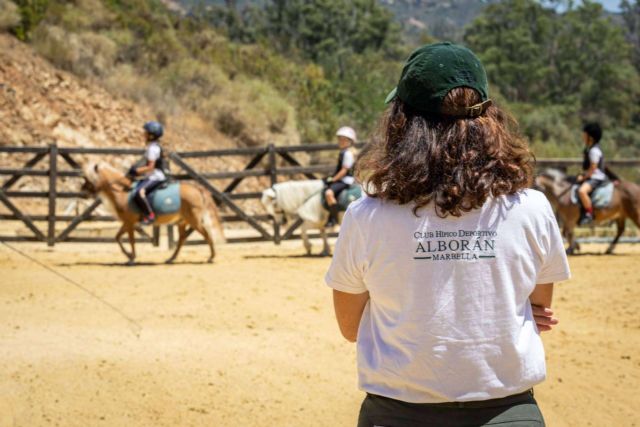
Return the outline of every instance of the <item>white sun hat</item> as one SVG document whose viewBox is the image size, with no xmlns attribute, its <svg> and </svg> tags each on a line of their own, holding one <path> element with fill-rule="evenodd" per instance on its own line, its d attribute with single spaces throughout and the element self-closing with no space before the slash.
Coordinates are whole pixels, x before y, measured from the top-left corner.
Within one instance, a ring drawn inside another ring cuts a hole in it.
<svg viewBox="0 0 640 427">
<path fill-rule="evenodd" d="M 341 136 L 345 137 L 349 139 L 354 143 L 358 142 L 357 141 L 356 131 L 352 128 L 347 126 L 342 126 L 344 127 L 339 128 L 337 132 L 336 131 L 336 136 Z"/>
</svg>

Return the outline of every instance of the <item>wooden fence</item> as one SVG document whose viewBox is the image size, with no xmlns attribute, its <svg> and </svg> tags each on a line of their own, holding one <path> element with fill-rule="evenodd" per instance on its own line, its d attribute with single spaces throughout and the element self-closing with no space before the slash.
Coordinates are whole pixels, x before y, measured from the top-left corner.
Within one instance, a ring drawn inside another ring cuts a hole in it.
<svg viewBox="0 0 640 427">
<path fill-rule="evenodd" d="M 9 176 L 0 186 L 0 205 L 4 205 L 10 213 L 0 214 L 0 221 L 21 221 L 29 231 L 29 235 L 0 235 L 0 241 L 32 241 L 45 242 L 50 246 L 63 242 L 112 242 L 115 238 L 78 236 L 73 233 L 82 222 L 93 221 L 97 222 L 116 221 L 114 217 L 97 214 L 96 210 L 101 203 L 98 198 L 77 215 L 59 215 L 56 210 L 61 199 L 81 199 L 84 195 L 80 191 L 82 172 L 77 155 L 142 156 L 143 149 L 115 148 L 66 148 L 50 145 L 42 147 L 0 147 L 0 156 L 30 156 L 21 168 L 0 168 L 0 176 Z M 295 233 L 302 221 L 297 221 L 284 230 L 266 214 L 250 214 L 242 204 L 242 200 L 260 199 L 261 192 L 238 192 L 239 183 L 248 178 L 264 177 L 273 185 L 282 177 L 290 179 L 297 176 L 312 179 L 317 179 L 332 172 L 335 164 L 305 165 L 296 157 L 296 153 L 308 153 L 336 150 L 336 144 L 313 144 L 300 146 L 273 146 L 203 151 L 171 152 L 168 157 L 173 168 L 172 178 L 179 180 L 192 180 L 203 186 L 220 206 L 231 213 L 222 216 L 223 222 L 242 222 L 257 232 L 257 236 L 230 238 L 230 242 L 272 241 L 277 244 L 284 240 L 299 238 Z M 193 163 L 200 159 L 223 158 L 240 157 L 248 160 L 242 170 L 212 171 L 202 171 Z M 13 189 L 22 178 L 27 176 L 42 177 L 48 181 L 47 189 L 39 191 L 22 191 Z M 13 201 L 18 198 L 43 199 L 46 204 L 46 213 L 32 214 L 18 207 Z M 537 167 L 569 167 L 581 163 L 581 159 L 538 159 Z M 154 226 L 150 235 L 143 227 L 137 227 L 138 241 L 159 245 L 160 229 Z M 78 191 L 57 191 L 60 178 L 78 178 Z M 608 160 L 608 165 L 619 167 L 640 166 L 640 159 Z M 173 228 L 168 226 L 169 246 L 173 245 Z M 39 228 L 36 223 L 46 223 L 46 230 Z M 57 232 L 56 225 L 64 224 L 62 230 Z M 44 162 L 48 162 L 45 168 L 39 168 Z M 220 181 L 228 181 L 223 187 Z M 201 242 L 188 242 L 194 245 Z"/>
<path fill-rule="evenodd" d="M 143 149 L 116 148 L 65 148 L 51 145 L 43 147 L 0 147 L 0 154 L 30 156 L 21 168 L 0 168 L 0 176 L 9 176 L 0 186 L 0 205 L 4 205 L 11 213 L 0 215 L 0 221 L 21 221 L 29 231 L 30 235 L 0 235 L 0 241 L 40 241 L 52 246 L 61 242 L 112 242 L 115 238 L 76 236 L 72 234 L 82 222 L 94 222 L 115 221 L 115 217 L 96 214 L 96 210 L 101 204 L 100 198 L 95 200 L 78 215 L 59 215 L 56 210 L 61 199 L 82 199 L 84 194 L 79 191 L 82 181 L 78 180 L 77 191 L 57 191 L 59 178 L 80 178 L 84 175 L 75 155 L 142 156 Z M 171 178 L 178 180 L 194 180 L 208 191 L 219 206 L 226 208 L 231 214 L 222 216 L 223 222 L 243 222 L 257 232 L 258 236 L 231 238 L 228 242 L 271 241 L 278 243 L 283 240 L 299 238 L 295 233 L 302 222 L 297 221 L 284 230 L 266 214 L 252 215 L 241 205 L 242 200 L 260 199 L 261 192 L 237 192 L 242 181 L 248 178 L 264 177 L 273 185 L 282 177 L 292 178 L 298 176 L 310 179 L 317 179 L 332 172 L 335 164 L 304 165 L 296 157 L 296 153 L 309 153 L 336 150 L 336 144 L 315 144 L 300 146 L 273 146 L 203 151 L 173 152 L 167 156 L 173 169 Z M 249 158 L 242 170 L 212 171 L 201 171 L 192 163 L 198 159 L 225 158 L 229 157 Z M 27 176 L 47 178 L 49 188 L 39 191 L 22 191 L 13 189 L 22 178 Z M 18 198 L 45 199 L 47 213 L 32 214 L 18 207 L 13 200 Z M 159 244 L 160 229 L 153 226 L 151 235 L 141 227 L 137 227 L 137 241 Z M 173 246 L 173 226 L 168 226 L 169 245 Z M 46 230 L 38 228 L 36 222 L 45 222 Z M 60 232 L 55 229 L 61 223 L 66 224 Z M 36 168 L 48 160 L 47 168 Z M 223 180 L 229 182 L 224 186 L 217 184 Z"/>
</svg>

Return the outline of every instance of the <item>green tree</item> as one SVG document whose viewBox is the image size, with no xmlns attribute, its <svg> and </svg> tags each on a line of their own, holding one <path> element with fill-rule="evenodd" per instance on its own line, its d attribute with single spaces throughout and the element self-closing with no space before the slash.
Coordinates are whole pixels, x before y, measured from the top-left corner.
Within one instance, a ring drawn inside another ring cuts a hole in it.
<svg viewBox="0 0 640 427">
<path fill-rule="evenodd" d="M 551 102 L 562 103 L 575 100 L 581 107 L 581 114 L 586 117 L 608 117 L 620 124 L 627 126 L 637 110 L 637 105 L 640 98 L 640 84 L 637 71 L 631 65 L 631 48 L 625 39 L 623 30 L 604 14 L 602 6 L 597 3 L 585 0 L 580 6 L 569 10 L 558 17 L 553 46 L 550 52 L 551 72 L 547 81 Z"/>
<path fill-rule="evenodd" d="M 543 100 L 545 95 L 544 82 L 551 70 L 548 55 L 553 35 L 553 27 L 554 11 L 544 7 L 534 0 L 509 0 L 504 2 L 488 6 L 480 16 L 467 29 L 464 40 L 478 54 L 485 65 L 490 81 L 499 87 L 500 91 L 511 101 L 524 102 L 534 102 Z"/>
<path fill-rule="evenodd" d="M 626 29 L 627 41 L 631 44 L 633 51 L 633 62 L 637 70 L 640 70 L 640 2 L 637 0 L 634 2 L 626 0 L 623 0 L 620 5 L 622 12 L 622 16 L 624 20 Z"/>
<path fill-rule="evenodd" d="M 267 26 L 265 36 L 269 37 L 280 51 L 287 52 L 297 51 L 301 56 L 316 61 L 338 57 L 344 53 L 362 53 L 368 50 L 378 51 L 388 49 L 392 50 L 394 45 L 399 39 L 400 29 L 394 22 L 391 13 L 373 0 L 285 0 L 270 0 L 265 7 Z"/>
<path fill-rule="evenodd" d="M 606 16 L 600 4 L 586 0 L 577 5 L 567 1 L 565 13 L 556 12 L 557 1 L 549 8 L 534 0 L 510 0 L 487 7 L 466 31 L 465 40 L 478 54 L 484 62 L 490 80 L 510 102 L 518 102 L 572 106 L 583 118 L 596 117 L 623 125 L 628 125 L 636 113 L 640 92 L 638 73 L 630 63 L 631 51 L 622 29 Z"/>
</svg>

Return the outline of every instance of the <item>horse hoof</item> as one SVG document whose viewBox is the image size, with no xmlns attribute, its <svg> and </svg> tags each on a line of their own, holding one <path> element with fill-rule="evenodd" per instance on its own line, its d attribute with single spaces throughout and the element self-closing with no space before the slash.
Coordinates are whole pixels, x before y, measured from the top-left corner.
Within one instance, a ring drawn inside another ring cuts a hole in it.
<svg viewBox="0 0 640 427">
<path fill-rule="evenodd" d="M 165 264 L 173 264 L 174 260 L 175 259 L 169 258 L 171 259 L 167 259 L 165 262 Z"/>
<path fill-rule="evenodd" d="M 128 266 L 133 266 L 135 265 L 135 261 L 132 259 L 131 259 L 127 261 L 126 264 Z"/>
<path fill-rule="evenodd" d="M 214 262 L 214 258 L 212 257 L 210 257 L 207 261 L 207 263 L 212 264 Z"/>
</svg>

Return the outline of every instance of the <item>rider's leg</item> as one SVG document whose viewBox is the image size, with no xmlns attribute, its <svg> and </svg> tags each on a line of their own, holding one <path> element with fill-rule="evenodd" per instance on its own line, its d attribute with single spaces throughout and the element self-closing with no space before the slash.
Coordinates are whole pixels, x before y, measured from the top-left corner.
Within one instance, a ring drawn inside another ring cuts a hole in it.
<svg viewBox="0 0 640 427">
<path fill-rule="evenodd" d="M 325 198 L 328 206 L 335 205 L 337 202 L 334 192 L 333 191 L 331 188 L 328 188 L 325 192 Z"/>
<path fill-rule="evenodd" d="M 159 181 L 147 180 L 143 180 L 139 185 L 136 192 L 135 199 L 138 205 L 143 212 L 144 216 L 143 222 L 149 222 L 154 220 L 155 215 L 149 202 L 147 196 L 153 189 L 157 187 L 160 183 Z"/>
<path fill-rule="evenodd" d="M 330 215 L 326 226 L 332 227 L 338 224 L 339 207 L 337 202 L 337 198 L 340 192 L 344 190 L 348 185 L 340 181 L 331 183 L 325 194 Z"/>
<path fill-rule="evenodd" d="M 330 186 L 325 192 L 325 200 L 326 200 L 329 212 L 329 217 L 326 225 L 329 227 L 332 227 L 336 225 L 338 221 L 337 219 L 338 211 L 338 207 L 336 198 L 333 190 Z"/>
<path fill-rule="evenodd" d="M 592 213 L 593 209 L 591 200 L 589 195 L 592 191 L 592 187 L 589 183 L 585 182 L 579 187 L 578 194 L 583 207 L 584 207 L 585 211 Z"/>
<path fill-rule="evenodd" d="M 586 182 L 579 187 L 578 193 L 582 206 L 582 213 L 581 217 L 579 221 L 579 225 L 588 225 L 592 223 L 594 218 L 593 209 L 592 203 L 589 195 L 593 188 L 591 184 Z"/>
<path fill-rule="evenodd" d="M 138 206 L 142 211 L 144 216 L 147 217 L 152 213 L 152 209 L 147 199 L 146 194 L 146 189 L 142 183 L 136 191 L 134 198 Z"/>
</svg>

